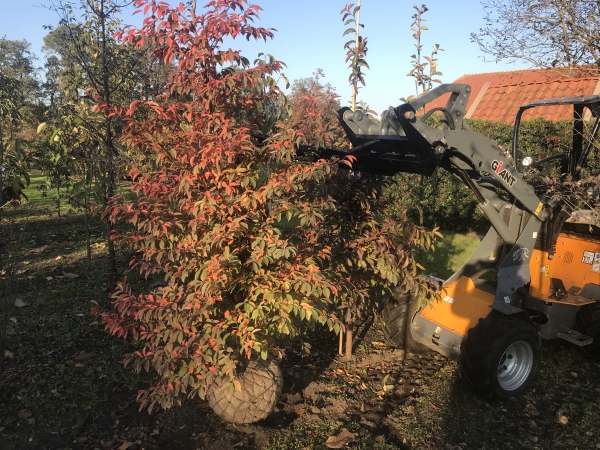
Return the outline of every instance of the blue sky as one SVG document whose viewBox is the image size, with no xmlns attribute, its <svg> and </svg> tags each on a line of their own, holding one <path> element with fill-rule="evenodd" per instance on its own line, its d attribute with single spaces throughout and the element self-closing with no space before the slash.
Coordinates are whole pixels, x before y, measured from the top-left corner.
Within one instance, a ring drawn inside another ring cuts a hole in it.
<svg viewBox="0 0 600 450">
<path fill-rule="evenodd" d="M 326 73 L 325 81 L 333 85 L 340 96 L 342 105 L 347 105 L 351 90 L 347 81 L 349 73 L 345 60 L 344 44 L 350 36 L 341 36 L 345 28 L 339 14 L 347 0 L 253 0 L 262 7 L 260 26 L 278 29 L 273 40 L 266 43 L 236 41 L 233 46 L 244 50 L 245 56 L 252 60 L 261 52 L 269 53 L 288 64 L 284 74 L 291 80 L 308 77 L 319 67 Z M 399 99 L 414 94 L 414 80 L 406 75 L 411 68 L 410 57 L 415 51 L 411 28 L 414 2 L 403 0 L 362 0 L 361 22 L 365 25 L 361 34 L 368 37 L 369 51 L 366 59 L 371 69 L 366 71 L 366 87 L 359 92 L 359 97 L 379 113 L 387 108 L 401 103 Z M 424 51 L 427 55 L 434 44 L 439 43 L 445 51 L 439 53 L 439 67 L 444 82 L 451 82 L 465 73 L 476 73 L 529 68 L 523 64 L 505 64 L 486 63 L 477 45 L 470 42 L 470 34 L 483 26 L 484 10 L 478 0 L 465 0 L 459 3 L 440 0 L 424 1 L 429 10 L 424 16 L 429 30 L 423 34 Z M 27 39 L 36 53 L 42 56 L 43 37 L 47 32 L 42 25 L 56 25 L 58 18 L 55 13 L 43 7 L 44 0 L 0 0 L 0 37 L 16 40 Z M 140 17 L 124 14 L 123 23 L 140 23 Z"/>
</svg>

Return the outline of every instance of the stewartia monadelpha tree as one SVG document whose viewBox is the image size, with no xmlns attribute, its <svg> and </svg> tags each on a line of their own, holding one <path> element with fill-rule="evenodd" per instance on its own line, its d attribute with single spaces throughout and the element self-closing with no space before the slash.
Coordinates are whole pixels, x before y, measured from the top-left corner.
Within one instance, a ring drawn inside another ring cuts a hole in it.
<svg viewBox="0 0 600 450">
<path fill-rule="evenodd" d="M 105 213 L 111 220 L 129 223 L 134 231 L 114 237 L 131 246 L 138 252 L 131 266 L 145 276 L 164 277 L 166 286 L 135 294 L 127 280 L 122 280 L 113 296 L 112 310 L 101 313 L 108 332 L 123 337 L 132 336 L 143 343 L 142 349 L 124 358 L 137 370 L 153 368 L 160 377 L 157 384 L 139 393 L 140 406 L 169 408 L 184 395 L 204 397 L 217 376 L 223 375 L 235 382 L 236 367 L 252 356 L 282 355 L 278 345 L 282 337 L 298 334 L 301 322 L 321 324 L 337 332 L 341 327 L 337 309 L 350 298 L 371 298 L 374 292 L 402 283 L 408 287 L 421 285 L 411 255 L 412 244 L 426 245 L 433 238 L 408 223 L 404 217 L 382 217 L 376 179 L 352 177 L 332 161 L 300 161 L 296 155 L 297 146 L 304 142 L 302 118 L 282 117 L 265 136 L 265 124 L 273 122 L 267 113 L 285 100 L 274 79 L 284 64 L 270 57 L 252 64 L 237 51 L 222 47 L 227 38 L 271 39 L 272 30 L 254 26 L 260 8 L 243 0 L 210 0 L 203 14 L 196 16 L 181 5 L 175 9 L 162 2 L 135 0 L 146 17 L 141 30 L 125 29 L 117 35 L 125 45 L 151 45 L 154 56 L 174 66 L 167 89 L 154 101 L 137 101 L 121 112 L 127 122 L 123 144 L 154 160 L 153 171 L 132 170 L 134 201 L 116 200 Z M 306 96 L 304 107 L 310 118 L 319 113 L 318 103 Z M 321 130 L 324 144 L 330 142 L 330 129 Z"/>
</svg>

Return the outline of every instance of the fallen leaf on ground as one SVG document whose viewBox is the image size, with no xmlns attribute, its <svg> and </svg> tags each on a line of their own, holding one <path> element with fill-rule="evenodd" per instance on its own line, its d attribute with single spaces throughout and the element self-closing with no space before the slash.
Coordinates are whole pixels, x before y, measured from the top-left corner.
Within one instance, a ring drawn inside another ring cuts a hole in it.
<svg viewBox="0 0 600 450">
<path fill-rule="evenodd" d="M 56 257 L 55 260 L 61 260 L 62 259 L 62 255 L 61 257 L 60 255 Z"/>
<path fill-rule="evenodd" d="M 8 350 L 5 350 L 4 357 L 7 359 L 12 359 L 14 358 L 14 354 Z"/>
<path fill-rule="evenodd" d="M 26 277 L 30 280 L 32 280 L 36 277 L 30 275 L 31 276 Z"/>
<path fill-rule="evenodd" d="M 26 409 L 23 409 L 19 411 L 18 416 L 23 419 L 24 419 L 28 418 L 32 416 L 32 412 L 30 410 Z"/>
<path fill-rule="evenodd" d="M 63 271 L 63 275 L 68 278 L 70 279 L 74 279 L 79 277 L 79 275 L 74 273 L 64 272 Z"/>
<path fill-rule="evenodd" d="M 48 281 L 50 281 L 54 278 L 50 276 L 48 277 L 46 277 L 47 282 Z"/>
<path fill-rule="evenodd" d="M 250 439 L 247 437 L 241 441 L 232 446 L 234 447 L 233 448 L 241 447 L 244 448 L 248 448 L 248 447 L 250 443 Z"/>
<path fill-rule="evenodd" d="M 125 442 L 121 444 L 122 445 L 118 447 L 118 450 L 125 450 L 134 445 L 136 444 L 133 442 Z"/>
<path fill-rule="evenodd" d="M 30 253 L 37 254 L 38 254 L 44 251 L 48 246 L 49 245 L 46 245 L 44 246 L 30 250 Z"/>
<path fill-rule="evenodd" d="M 92 353 L 87 353 L 83 352 L 75 356 L 74 360 L 77 362 L 83 361 L 90 358 L 95 355 Z"/>
<path fill-rule="evenodd" d="M 413 414 L 415 413 L 415 409 L 413 405 L 407 407 L 407 413 L 409 414 Z"/>
<path fill-rule="evenodd" d="M 537 426 L 536 422 L 532 420 L 529 420 L 525 422 L 532 428 L 537 428 Z"/>
<path fill-rule="evenodd" d="M 19 308 L 27 306 L 27 302 L 26 304 L 22 299 L 18 298 L 15 301 L 14 306 Z"/>
<path fill-rule="evenodd" d="M 568 419 L 565 415 L 559 417 L 559 423 L 563 425 L 569 424 L 568 423 Z"/>
<path fill-rule="evenodd" d="M 336 449 L 341 448 L 355 441 L 355 435 L 347 430 L 346 428 L 343 428 L 340 433 L 336 436 L 331 436 L 327 439 L 326 443 L 326 447 Z"/>
</svg>

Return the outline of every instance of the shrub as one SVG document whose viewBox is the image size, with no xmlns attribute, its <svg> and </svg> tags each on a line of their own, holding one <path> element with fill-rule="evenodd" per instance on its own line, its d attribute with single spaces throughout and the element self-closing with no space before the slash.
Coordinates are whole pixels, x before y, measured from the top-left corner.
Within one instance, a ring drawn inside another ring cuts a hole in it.
<svg viewBox="0 0 600 450">
<path fill-rule="evenodd" d="M 132 336 L 143 343 L 141 350 L 124 357 L 137 370 L 153 368 L 159 375 L 158 383 L 139 393 L 140 406 L 167 408 L 180 401 L 181 394 L 204 396 L 216 377 L 223 375 L 236 384 L 235 374 L 254 354 L 266 359 L 270 353 L 281 356 L 279 339 L 297 334 L 301 323 L 321 324 L 337 332 L 342 327 L 337 310 L 345 305 L 364 308 L 375 294 L 399 284 L 431 297 L 432 293 L 418 273 L 412 255 L 414 246 L 430 247 L 435 236 L 409 223 L 403 214 L 382 219 L 381 181 L 376 177 L 354 177 L 334 163 L 307 157 L 303 162 L 296 157 L 296 146 L 304 142 L 305 119 L 316 114 L 311 97 L 305 96 L 307 115 L 280 119 L 269 136 L 253 137 L 265 131 L 264 101 L 282 104 L 273 76 L 283 65 L 272 57 L 254 67 L 237 51 L 220 47 L 227 37 L 266 39 L 273 35 L 269 29 L 252 26 L 260 8 L 240 0 L 211 0 L 205 13 L 196 17 L 181 6 L 175 9 L 156 1 L 135 0 L 147 15 L 141 30 L 126 29 L 119 35 L 124 42 L 140 46 L 149 43 L 161 60 L 177 63 L 165 92 L 154 102 L 133 102 L 126 111 L 114 111 L 125 116 L 128 124 L 124 132 L 125 145 L 155 157 L 157 170 L 146 172 L 132 171 L 135 202 L 115 201 L 104 214 L 112 220 L 129 223 L 135 230 L 115 238 L 132 245 L 138 255 L 130 264 L 144 276 L 163 276 L 166 286 L 137 294 L 127 280 L 119 282 L 110 311 L 97 310 L 110 333 L 123 337 Z M 318 135 L 328 144 L 328 123 Z"/>
</svg>

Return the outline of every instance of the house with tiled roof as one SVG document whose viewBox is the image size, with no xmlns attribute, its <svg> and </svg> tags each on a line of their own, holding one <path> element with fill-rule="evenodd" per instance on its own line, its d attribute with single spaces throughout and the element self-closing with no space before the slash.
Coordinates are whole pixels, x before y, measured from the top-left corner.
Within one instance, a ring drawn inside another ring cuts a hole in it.
<svg viewBox="0 0 600 450">
<path fill-rule="evenodd" d="M 600 94 L 600 77 L 597 69 L 590 68 L 570 70 L 563 68 L 556 69 L 536 69 L 463 75 L 452 83 L 459 84 L 469 84 L 472 89 L 470 98 L 467 105 L 466 118 L 494 121 L 513 124 L 519 106 L 541 99 L 579 96 L 595 94 Z M 554 121 L 572 119 L 573 111 L 569 105 L 559 105 L 541 108 L 535 108 L 525 111 L 522 120 L 529 120 L 539 117 Z M 447 99 L 447 95 L 437 100 L 433 106 L 444 106 Z M 589 113 L 587 119 L 592 118 Z"/>
</svg>

